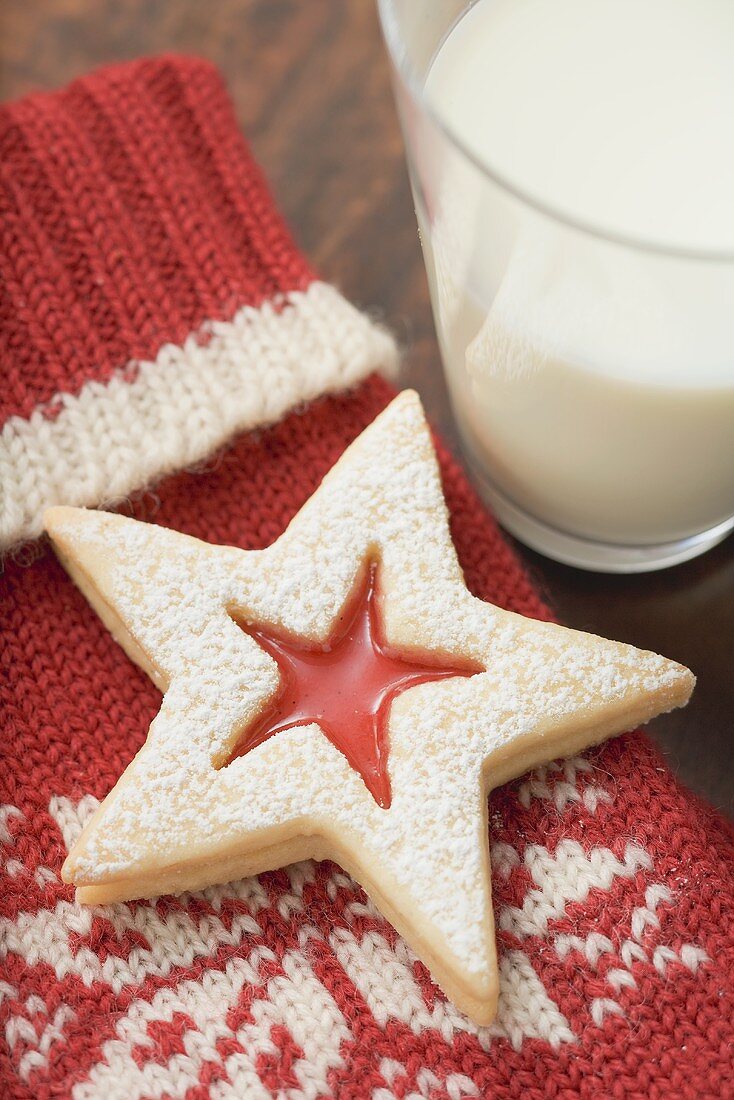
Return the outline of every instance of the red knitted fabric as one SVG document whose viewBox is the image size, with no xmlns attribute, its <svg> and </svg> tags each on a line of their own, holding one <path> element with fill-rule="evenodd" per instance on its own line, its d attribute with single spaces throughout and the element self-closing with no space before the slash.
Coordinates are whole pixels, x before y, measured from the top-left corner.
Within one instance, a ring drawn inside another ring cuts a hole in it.
<svg viewBox="0 0 734 1100">
<path fill-rule="evenodd" d="M 734 1095 L 734 835 L 727 824 L 680 789 L 643 735 L 627 735 L 589 754 L 522 778 L 492 795 L 490 811 L 494 898 L 501 967 L 500 1011 L 494 1027 L 479 1030 L 456 1012 L 354 882 L 333 865 L 307 863 L 185 897 L 83 910 L 57 876 L 67 848 L 142 743 L 161 698 L 152 684 L 124 655 L 42 542 L 31 565 L 9 558 L 0 581 L 2 760 L 0 767 L 0 1096 L 11 1098 L 114 1098 L 401 1097 L 724 1097 Z M 335 327 L 303 321 L 316 285 L 292 245 L 240 140 L 218 80 L 208 65 L 167 59 L 107 70 L 56 96 L 38 97 L 5 110 L 2 227 L 6 236 L 2 344 L 6 378 L 0 468 L 27 480 L 40 505 L 49 497 L 37 476 L 51 424 L 77 428 L 87 503 L 110 500 L 118 464 L 135 464 L 146 447 L 158 477 L 182 462 L 178 431 L 146 410 L 165 398 L 201 432 L 198 381 L 203 372 L 213 389 L 256 350 L 261 369 L 245 379 L 266 395 L 246 423 L 262 426 L 315 391 L 286 365 L 295 339 L 325 391 L 364 378 L 355 388 L 319 399 L 259 432 L 240 432 L 202 468 L 170 474 L 123 505 L 135 515 L 212 541 L 257 549 L 274 540 L 346 446 L 392 397 L 390 385 L 373 373 L 389 345 L 330 290 Z M 481 597 L 533 617 L 549 615 L 461 472 L 438 445 L 456 545 L 470 589 Z M 109 394 L 129 433 L 134 410 L 143 423 L 135 448 L 118 439 Z M 341 368 L 344 341 L 330 343 L 347 317 L 350 372 Z M 243 330 L 234 319 L 243 306 L 254 307 Z M 197 399 L 182 405 L 181 387 Z"/>
<path fill-rule="evenodd" d="M 3 288 L 0 340 L 5 382 L 0 393 L 0 423 L 13 414 L 25 416 L 60 393 L 76 393 L 91 376 L 104 381 L 127 360 L 152 358 L 166 341 L 180 344 L 205 321 L 229 319 L 239 305 L 257 305 L 272 294 L 304 288 L 310 278 L 308 265 L 293 246 L 269 198 L 261 176 L 238 133 L 231 106 L 214 71 L 208 65 L 171 58 L 109 68 L 78 81 L 56 96 L 33 96 L 0 110 L 0 160 L 2 164 L 0 280 Z"/>
</svg>

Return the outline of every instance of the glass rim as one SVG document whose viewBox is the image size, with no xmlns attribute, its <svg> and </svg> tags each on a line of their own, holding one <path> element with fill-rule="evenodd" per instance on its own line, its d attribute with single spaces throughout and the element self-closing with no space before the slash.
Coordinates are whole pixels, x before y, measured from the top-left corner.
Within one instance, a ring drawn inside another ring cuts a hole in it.
<svg viewBox="0 0 734 1100">
<path fill-rule="evenodd" d="M 662 257 L 707 263 L 734 263 L 734 250 L 686 248 L 647 238 L 616 232 L 582 218 L 576 218 L 553 204 L 545 202 L 479 157 L 452 129 L 430 103 L 424 93 L 424 87 L 415 70 L 408 61 L 406 51 L 399 46 L 403 40 L 396 13 L 394 0 L 377 0 L 377 7 L 383 35 L 393 67 L 402 79 L 414 101 L 443 135 L 477 170 L 505 192 L 542 215 L 573 230 L 617 246 Z M 478 0 L 469 0 L 466 11 Z"/>
</svg>

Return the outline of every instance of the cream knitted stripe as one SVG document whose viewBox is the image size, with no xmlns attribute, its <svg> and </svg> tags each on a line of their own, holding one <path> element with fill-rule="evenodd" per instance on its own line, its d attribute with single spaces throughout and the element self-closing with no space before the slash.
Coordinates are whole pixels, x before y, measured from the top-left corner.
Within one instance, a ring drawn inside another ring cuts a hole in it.
<svg viewBox="0 0 734 1100">
<path fill-rule="evenodd" d="M 41 533 L 43 510 L 54 504 L 93 506 L 112 503 L 171 472 L 203 460 L 236 433 L 271 424 L 303 401 L 351 387 L 376 369 L 391 375 L 396 369 L 397 353 L 392 338 L 347 302 L 332 286 L 316 281 L 304 292 L 295 292 L 257 308 L 243 306 L 229 322 L 210 322 L 180 345 L 165 345 L 153 361 L 127 363 L 110 382 L 89 381 L 77 395 L 61 394 L 27 418 L 11 417 L 0 433 L 0 551 Z"/>
</svg>

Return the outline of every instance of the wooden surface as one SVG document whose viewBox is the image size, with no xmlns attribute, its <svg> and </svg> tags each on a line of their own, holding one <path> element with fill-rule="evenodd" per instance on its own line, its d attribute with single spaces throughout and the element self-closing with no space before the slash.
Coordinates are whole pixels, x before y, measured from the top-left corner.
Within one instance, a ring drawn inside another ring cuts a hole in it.
<svg viewBox="0 0 734 1100">
<path fill-rule="evenodd" d="M 0 97 L 14 97 L 32 89 L 54 87 L 100 63 L 162 51 L 197 52 L 211 58 L 226 74 L 242 125 L 303 248 L 325 277 L 339 285 L 350 299 L 387 320 L 406 349 L 403 381 L 419 389 L 431 416 L 453 446 L 456 442 L 434 338 L 424 275 L 389 82 L 389 74 L 372 0 L 135 0 L 2 0 L 0 7 Z M 659 574 L 629 578 L 594 575 L 551 563 L 530 552 L 522 552 L 545 597 L 567 624 L 660 651 L 691 666 L 700 679 L 690 708 L 657 721 L 652 729 L 683 781 L 729 813 L 734 813 L 734 674 L 734 539 L 700 560 Z"/>
</svg>

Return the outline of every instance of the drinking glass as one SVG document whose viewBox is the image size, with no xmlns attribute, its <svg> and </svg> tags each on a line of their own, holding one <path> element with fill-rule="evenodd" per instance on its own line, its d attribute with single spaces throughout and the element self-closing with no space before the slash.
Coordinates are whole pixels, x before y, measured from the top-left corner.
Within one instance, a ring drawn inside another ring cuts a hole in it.
<svg viewBox="0 0 734 1100">
<path fill-rule="evenodd" d="M 669 566 L 698 555 L 723 539 L 734 527 L 734 257 L 717 252 L 697 252 L 619 236 L 554 209 L 481 161 L 451 130 L 425 95 L 426 75 L 443 40 L 471 4 L 457 0 L 377 0 L 388 49 L 438 339 L 454 414 L 470 472 L 501 523 L 524 543 L 557 560 L 603 572 L 641 572 Z"/>
</svg>

